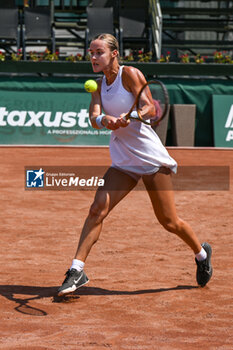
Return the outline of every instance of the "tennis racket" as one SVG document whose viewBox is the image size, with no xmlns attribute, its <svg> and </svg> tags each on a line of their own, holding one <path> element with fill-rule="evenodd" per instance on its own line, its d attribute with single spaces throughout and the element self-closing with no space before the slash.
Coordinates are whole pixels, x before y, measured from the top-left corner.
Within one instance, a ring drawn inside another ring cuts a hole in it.
<svg viewBox="0 0 233 350">
<path fill-rule="evenodd" d="M 127 119 L 137 120 L 145 124 L 149 125 L 154 126 L 158 125 L 161 120 L 165 117 L 168 110 L 169 104 L 169 97 L 168 92 L 165 86 L 161 81 L 157 80 L 152 80 L 154 81 L 150 81 L 143 85 L 136 98 L 135 101 L 130 110 L 124 117 L 127 121 Z M 151 106 L 152 103 L 154 107 L 154 111 L 150 110 L 148 120 L 146 114 L 144 119 L 142 116 L 141 112 L 143 108 L 145 106 Z"/>
</svg>

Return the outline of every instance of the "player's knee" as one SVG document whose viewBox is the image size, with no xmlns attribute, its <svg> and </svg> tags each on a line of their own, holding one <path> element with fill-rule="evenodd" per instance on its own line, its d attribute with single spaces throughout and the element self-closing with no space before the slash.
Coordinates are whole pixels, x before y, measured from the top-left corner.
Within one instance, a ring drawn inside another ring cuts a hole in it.
<svg viewBox="0 0 233 350">
<path fill-rule="evenodd" d="M 100 201 L 96 201 L 90 206 L 89 216 L 97 222 L 95 223 L 101 223 L 106 216 L 107 216 L 108 212 L 108 208 L 105 203 L 104 203 Z"/>
<path fill-rule="evenodd" d="M 168 218 L 164 218 L 161 223 L 164 228 L 168 231 L 172 233 L 177 233 L 181 231 L 182 227 L 182 221 L 178 218 L 172 218 L 174 219 Z"/>
</svg>

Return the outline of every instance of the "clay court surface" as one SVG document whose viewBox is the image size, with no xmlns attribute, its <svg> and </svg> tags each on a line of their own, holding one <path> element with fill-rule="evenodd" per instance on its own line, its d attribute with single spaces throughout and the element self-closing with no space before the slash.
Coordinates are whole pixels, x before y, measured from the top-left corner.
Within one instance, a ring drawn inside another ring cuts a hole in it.
<svg viewBox="0 0 233 350">
<path fill-rule="evenodd" d="M 94 191 L 25 191 L 25 166 L 31 165 L 46 166 L 110 165 L 108 148 L 0 148 L 1 171 L 0 176 L 1 247 L 0 264 L 1 268 L 0 297 L 1 318 L 0 325 L 0 348 L 19 350 L 65 349 L 80 350 L 118 349 L 145 350 L 233 350 L 233 234 L 233 150 L 191 149 L 169 149 L 170 154 L 182 165 L 230 166 L 230 191 L 175 191 L 178 214 L 191 224 L 202 241 L 207 241 L 212 245 L 214 274 L 209 284 L 204 288 L 197 288 L 195 278 L 196 268 L 192 252 L 183 242 L 160 226 L 153 214 L 148 195 L 145 191 L 133 191 L 115 208 L 105 222 L 99 242 L 93 247 L 86 264 L 85 271 L 91 281 L 68 298 L 60 299 L 55 296 L 74 255 L 78 241 L 79 233 L 94 195 Z"/>
</svg>

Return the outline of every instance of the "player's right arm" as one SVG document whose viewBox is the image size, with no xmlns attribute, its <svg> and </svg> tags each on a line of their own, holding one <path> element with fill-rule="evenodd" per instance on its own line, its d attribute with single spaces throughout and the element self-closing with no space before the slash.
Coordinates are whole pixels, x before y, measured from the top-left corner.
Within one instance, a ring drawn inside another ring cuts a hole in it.
<svg viewBox="0 0 233 350">
<path fill-rule="evenodd" d="M 89 116 L 91 123 L 92 127 L 96 129 L 100 129 L 102 128 L 97 125 L 96 120 L 97 118 L 102 115 L 102 107 L 100 94 L 101 88 L 101 81 L 97 81 L 98 85 L 98 89 L 94 92 L 90 94 L 92 95 L 91 102 L 89 108 Z M 106 128 L 112 130 L 118 129 L 119 127 L 120 126 L 116 125 L 117 118 L 114 117 L 109 115 L 104 115 L 102 119 L 101 120 L 101 125 Z"/>
<path fill-rule="evenodd" d="M 100 115 L 101 115 L 102 108 L 101 106 L 100 87 L 100 83 L 101 82 L 97 81 L 98 85 L 98 89 L 95 92 L 91 93 L 91 102 L 89 108 L 89 117 L 92 127 L 96 129 L 100 129 L 96 123 L 96 118 Z"/>
</svg>

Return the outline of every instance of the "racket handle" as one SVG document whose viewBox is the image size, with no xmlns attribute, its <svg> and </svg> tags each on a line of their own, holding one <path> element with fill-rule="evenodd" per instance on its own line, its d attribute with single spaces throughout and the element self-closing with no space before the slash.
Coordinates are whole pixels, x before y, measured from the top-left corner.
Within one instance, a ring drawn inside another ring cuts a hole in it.
<svg viewBox="0 0 233 350">
<path fill-rule="evenodd" d="M 138 119 L 138 115 L 137 111 L 133 111 L 129 114 L 127 114 L 122 118 L 125 120 L 127 120 L 131 118 L 136 119 Z"/>
<path fill-rule="evenodd" d="M 137 119 L 136 118 L 138 119 L 139 115 L 138 117 L 138 112 L 135 110 L 131 112 L 130 117 Z"/>
</svg>

